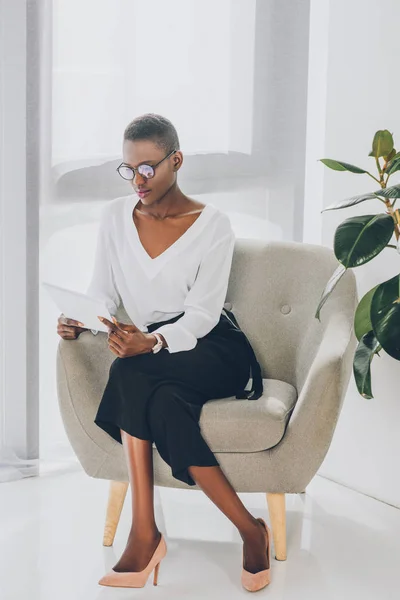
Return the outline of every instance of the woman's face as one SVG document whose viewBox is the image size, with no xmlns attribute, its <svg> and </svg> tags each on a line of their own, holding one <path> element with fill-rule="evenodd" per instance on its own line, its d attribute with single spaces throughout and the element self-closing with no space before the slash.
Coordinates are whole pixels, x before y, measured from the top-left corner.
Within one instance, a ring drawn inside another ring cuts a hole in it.
<svg viewBox="0 0 400 600">
<path fill-rule="evenodd" d="M 135 192 L 137 193 L 143 204 L 151 204 L 163 197 L 176 182 L 176 173 L 182 163 L 182 153 L 177 151 L 167 158 L 156 167 L 152 178 L 147 179 L 136 171 L 134 179 L 130 182 Z M 146 140 L 133 142 L 129 140 L 125 140 L 123 144 L 123 162 L 128 165 L 136 168 L 141 164 L 147 164 L 154 166 L 168 154 L 157 146 L 152 141 Z M 140 194 L 141 190 L 150 190 L 148 193 Z"/>
</svg>

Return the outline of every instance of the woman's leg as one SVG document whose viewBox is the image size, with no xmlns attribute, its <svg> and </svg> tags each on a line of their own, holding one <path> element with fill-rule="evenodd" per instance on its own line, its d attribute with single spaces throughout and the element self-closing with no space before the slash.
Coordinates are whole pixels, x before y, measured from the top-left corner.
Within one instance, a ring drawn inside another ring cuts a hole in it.
<svg viewBox="0 0 400 600">
<path fill-rule="evenodd" d="M 198 421 L 200 404 L 204 402 L 204 397 L 179 383 L 164 383 L 154 391 L 149 401 L 147 414 L 151 438 L 155 440 L 156 446 L 160 455 L 167 464 L 171 465 L 173 477 L 192 485 L 197 484 L 216 505 L 236 526 L 244 543 L 244 567 L 252 573 L 269 568 L 266 550 L 264 527 L 245 507 L 221 469 L 215 456 L 202 436 Z"/>
<path fill-rule="evenodd" d="M 252 516 L 243 504 L 239 497 L 219 466 L 190 466 L 188 470 L 196 483 L 214 503 L 230 520 L 237 528 L 244 543 L 243 549 L 244 557 L 244 568 L 253 573 L 269 568 L 269 563 L 266 551 L 264 527 L 256 518 Z"/>
<path fill-rule="evenodd" d="M 155 523 L 154 508 L 153 464 L 152 441 L 131 436 L 121 429 L 121 436 L 128 468 L 132 500 L 132 525 L 126 547 L 120 559 L 113 569 L 119 572 L 136 572 L 145 568 L 159 543 L 161 535 Z"/>
</svg>

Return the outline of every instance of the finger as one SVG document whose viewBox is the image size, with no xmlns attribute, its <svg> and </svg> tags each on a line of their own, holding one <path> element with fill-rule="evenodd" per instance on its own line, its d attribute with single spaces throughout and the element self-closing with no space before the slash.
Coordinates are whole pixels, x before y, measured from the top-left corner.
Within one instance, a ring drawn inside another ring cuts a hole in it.
<svg viewBox="0 0 400 600">
<path fill-rule="evenodd" d="M 125 345 L 123 340 L 113 332 L 112 332 L 108 334 L 108 339 L 109 343 L 111 342 L 122 350 L 125 348 Z"/>
<path fill-rule="evenodd" d="M 140 330 L 139 329 L 135 324 L 125 324 L 118 321 L 113 316 L 113 321 L 119 328 L 120 329 L 126 333 L 134 333 Z"/>
<path fill-rule="evenodd" d="M 68 318 L 64 316 L 62 320 L 62 321 L 65 325 L 74 326 L 78 326 L 78 321 Z"/>
<path fill-rule="evenodd" d="M 64 325 L 64 326 L 59 327 L 58 331 L 61 332 L 73 334 L 75 334 L 77 328 L 72 326 L 68 326 Z"/>
<path fill-rule="evenodd" d="M 130 327 L 131 329 L 130 325 L 118 322 L 113 316 L 113 322 L 115 326 L 118 330 L 120 332 L 123 334 L 125 334 L 129 333 Z"/>
<path fill-rule="evenodd" d="M 115 340 L 111 339 L 109 339 L 109 347 L 119 355 L 123 354 L 124 348 L 118 344 Z"/>
<path fill-rule="evenodd" d="M 82 329 L 83 328 L 76 325 L 73 325 L 61 324 L 60 327 L 63 328 L 68 331 L 74 331 L 78 329 Z"/>
<path fill-rule="evenodd" d="M 112 353 L 120 358 L 122 358 L 122 356 L 119 352 L 114 349 L 110 347 L 109 348 L 109 349 Z"/>
<path fill-rule="evenodd" d="M 65 340 L 72 340 L 76 339 L 76 337 L 75 333 L 63 332 L 64 333 L 60 333 L 61 337 Z"/>
<path fill-rule="evenodd" d="M 105 321 L 107 321 L 106 325 L 107 325 L 109 329 L 109 333 L 112 332 L 116 335 L 121 339 L 126 339 L 129 333 L 125 331 L 118 326 L 114 324 L 107 320 Z"/>
<path fill-rule="evenodd" d="M 117 321 L 115 317 L 113 315 L 112 320 L 115 325 L 119 329 L 123 331 L 123 327 L 127 326 L 126 325 Z"/>
<path fill-rule="evenodd" d="M 76 320 L 71 319 L 69 318 L 65 318 L 64 323 L 68 325 L 75 326 L 85 327 L 84 326 L 84 324 Z"/>
<path fill-rule="evenodd" d="M 98 318 L 101 322 L 107 326 L 113 331 L 117 331 L 119 328 L 113 323 L 106 318 L 101 316 L 98 316 Z"/>
<path fill-rule="evenodd" d="M 122 341 L 126 340 L 125 339 L 121 333 L 120 331 L 112 331 L 108 333 L 109 340 L 111 335 L 112 337 L 113 335 L 114 339 L 118 339 Z"/>
</svg>

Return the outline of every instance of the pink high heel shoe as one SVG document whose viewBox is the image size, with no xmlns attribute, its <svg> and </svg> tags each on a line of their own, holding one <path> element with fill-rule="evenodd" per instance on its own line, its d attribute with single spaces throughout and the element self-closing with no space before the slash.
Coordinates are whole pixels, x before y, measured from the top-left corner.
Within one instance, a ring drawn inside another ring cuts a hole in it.
<svg viewBox="0 0 400 600">
<path fill-rule="evenodd" d="M 252 573 L 243 568 L 242 569 L 241 583 L 245 589 L 252 592 L 257 591 L 261 589 L 270 584 L 271 578 L 271 557 L 270 534 L 270 530 L 268 526 L 264 520 L 260 517 L 258 517 L 257 520 L 262 523 L 265 529 L 265 533 L 267 544 L 268 568 L 263 570 L 256 573 Z M 243 558 L 243 564 L 244 562 L 244 556 Z"/>
<path fill-rule="evenodd" d="M 144 587 L 151 572 L 154 567 L 153 585 L 157 585 L 158 573 L 161 560 L 167 554 L 167 546 L 162 533 L 161 534 L 161 539 L 152 556 L 147 566 L 142 571 L 136 572 L 117 572 L 112 569 L 112 570 L 101 578 L 98 583 L 105 586 L 124 587 L 132 587 L 136 588 L 140 587 Z"/>
</svg>

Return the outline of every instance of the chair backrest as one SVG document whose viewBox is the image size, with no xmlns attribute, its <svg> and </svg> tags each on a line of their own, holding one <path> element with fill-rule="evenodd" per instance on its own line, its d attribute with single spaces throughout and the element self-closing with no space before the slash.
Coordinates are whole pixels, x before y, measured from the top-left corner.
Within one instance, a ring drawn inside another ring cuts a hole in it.
<svg viewBox="0 0 400 600">
<path fill-rule="evenodd" d="M 349 332 L 353 328 L 354 312 L 358 302 L 355 278 L 351 270 L 345 273 L 321 309 L 320 321 L 314 316 L 322 293 L 328 281 L 339 264 L 332 250 L 328 247 L 291 241 L 268 241 L 256 239 L 236 238 L 235 247 L 225 305 L 235 316 L 240 326 L 249 338 L 261 367 L 263 377 L 285 381 L 300 389 L 303 383 L 301 375 L 307 372 L 306 365 L 302 366 L 302 361 L 311 362 L 320 344 L 330 318 L 340 311 L 340 318 L 347 320 Z M 131 322 L 122 304 L 117 311 L 117 318 L 124 322 Z"/>
<path fill-rule="evenodd" d="M 283 380 L 299 389 L 303 386 L 302 375 L 308 371 L 301 363 L 305 360 L 308 365 L 318 349 L 329 321 L 339 311 L 341 320 L 345 319 L 350 333 L 353 326 L 355 308 L 358 301 L 354 272 L 347 271 L 342 277 L 320 311 L 320 321 L 314 316 L 323 291 L 328 281 L 339 264 L 332 249 L 322 246 L 290 241 L 268 241 L 240 238 L 236 241 L 226 301 L 226 306 L 232 310 L 239 324 L 251 342 L 262 370 L 262 377 Z"/>
</svg>

